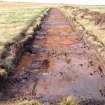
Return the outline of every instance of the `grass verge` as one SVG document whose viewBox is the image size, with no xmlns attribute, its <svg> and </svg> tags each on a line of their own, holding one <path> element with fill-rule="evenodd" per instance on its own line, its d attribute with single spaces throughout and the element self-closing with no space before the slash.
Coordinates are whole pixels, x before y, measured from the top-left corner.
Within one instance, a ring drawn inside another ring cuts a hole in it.
<svg viewBox="0 0 105 105">
<path fill-rule="evenodd" d="M 7 77 L 8 73 L 15 68 L 18 63 L 19 60 L 26 49 L 26 47 L 30 45 L 31 44 L 35 34 L 33 34 L 40 26 L 42 20 L 47 13 L 47 10 L 48 12 L 49 8 L 43 8 L 41 9 L 31 9 L 31 10 L 26 9 L 20 10 L 22 11 L 16 10 L 14 13 L 14 10 L 11 12 L 7 10 L 5 11 L 8 12 L 4 15 L 2 16 L 6 17 L 3 19 L 5 20 L 4 23 L 2 22 L 4 21 L 0 21 L 0 27 L 2 23 L 3 24 L 5 24 L 4 26 L 8 26 L 7 24 L 13 25 L 14 24 L 19 25 L 19 27 L 22 26 L 22 28 L 18 28 L 20 29 L 18 31 L 16 27 L 11 27 L 15 29 L 15 32 L 11 31 L 8 30 L 10 28 L 1 27 L 5 30 L 7 30 L 5 34 L 0 36 L 0 49 L 1 47 L 0 52 L 0 77 Z M 7 22 L 6 24 L 6 20 L 6 19 L 10 19 Z M 0 31 L 1 33 L 2 31 L 2 30 Z M 38 12 L 35 12 L 36 11 Z M 23 24 L 25 25 L 22 25 Z"/>
</svg>

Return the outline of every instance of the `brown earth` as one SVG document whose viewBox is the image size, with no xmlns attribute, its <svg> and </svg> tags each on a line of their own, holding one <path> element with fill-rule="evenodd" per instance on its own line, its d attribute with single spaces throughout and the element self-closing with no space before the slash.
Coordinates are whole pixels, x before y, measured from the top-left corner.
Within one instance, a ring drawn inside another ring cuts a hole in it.
<svg viewBox="0 0 105 105">
<path fill-rule="evenodd" d="M 45 102 L 49 102 L 54 103 L 58 101 L 62 98 L 68 96 L 75 98 L 77 101 L 81 103 L 81 105 L 104 105 L 105 103 L 105 78 L 103 72 L 104 68 L 100 62 L 100 60 L 96 55 L 96 51 L 89 44 L 85 42 L 81 35 L 77 31 L 77 30 L 74 31 L 72 27 L 69 23 L 70 23 L 63 15 L 59 10 L 55 9 L 51 9 L 47 16 L 44 20 L 39 31 L 37 31 L 37 36 L 36 36 L 32 46 L 32 53 L 30 53 L 26 52 L 22 58 L 18 66 L 10 76 L 8 80 L 0 86 L 0 102 L 5 102 L 13 100 L 26 99 L 37 99 L 44 103 Z"/>
</svg>

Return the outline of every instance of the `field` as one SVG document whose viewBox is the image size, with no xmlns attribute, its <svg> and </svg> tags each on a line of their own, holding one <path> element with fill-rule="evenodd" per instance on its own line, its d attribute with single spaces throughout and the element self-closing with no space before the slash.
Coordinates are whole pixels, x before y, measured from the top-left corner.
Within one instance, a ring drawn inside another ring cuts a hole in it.
<svg viewBox="0 0 105 105">
<path fill-rule="evenodd" d="M 21 30 L 27 26 L 25 25 L 28 25 L 30 21 L 34 18 L 35 18 L 35 16 L 37 17 L 43 9 L 35 8 L 36 9 L 32 8 L 24 8 L 18 9 L 18 8 L 16 9 L 0 9 L 0 31 L 1 29 L 0 34 L 0 40 L 1 38 L 0 42 L 1 46 L 0 47 L 2 48 L 3 46 L 2 45 L 6 43 L 7 41 L 11 41 L 15 36 L 16 38 L 16 34 L 17 36 Z"/>
<path fill-rule="evenodd" d="M 26 3 L 27 4 L 11 3 L 13 4 L 9 3 L 11 4 L 7 3 L 8 4 L 4 3 L 0 3 L 0 31 L 1 29 L 0 34 L 0 49 L 2 49 L 4 44 L 8 41 L 10 41 L 24 29 L 30 22 L 31 21 L 36 18 L 37 20 L 37 16 L 40 15 L 42 10 L 44 10 L 44 7 L 40 6 L 42 7 L 39 6 L 39 7 L 35 5 L 28 4 Z"/>
<path fill-rule="evenodd" d="M 22 3 L 9 3 L 1 2 L 0 5 L 0 54 L 4 53 L 4 51 L 8 53 L 8 49 L 7 52 L 5 48 L 7 46 L 4 46 L 8 43 L 15 43 L 18 38 L 22 36 L 19 34 L 23 33 L 28 30 L 31 26 L 33 21 L 35 22 L 36 20 L 36 25 L 39 24 L 40 24 L 40 16 L 42 13 L 43 15 L 46 8 L 46 5 L 42 6 L 43 5 L 38 5 L 38 6 L 34 4 Z M 14 54 L 10 54 L 10 59 L 14 59 L 15 57 L 15 55 Z M 4 71 L 6 70 L 2 69 L 1 70 L 0 75 L 5 74 Z M 3 62 L 2 58 L 0 62 Z M 29 31 L 32 32 L 32 29 Z M 48 6 L 47 7 L 48 9 Z"/>
<path fill-rule="evenodd" d="M 53 4 L 17 3 L 13 2 L 0 2 L 0 105 L 104 105 L 105 103 L 105 6 L 74 5 Z"/>
</svg>

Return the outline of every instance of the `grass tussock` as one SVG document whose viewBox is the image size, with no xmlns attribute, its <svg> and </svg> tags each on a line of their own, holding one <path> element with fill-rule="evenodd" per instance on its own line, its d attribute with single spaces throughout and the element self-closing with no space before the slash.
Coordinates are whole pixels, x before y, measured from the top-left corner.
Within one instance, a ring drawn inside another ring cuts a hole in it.
<svg viewBox="0 0 105 105">
<path fill-rule="evenodd" d="M 44 104 L 40 102 L 37 100 L 28 101 L 28 100 L 21 101 L 17 101 L 17 102 L 11 104 L 11 103 L 7 105 L 80 105 L 76 103 L 78 102 L 74 101 L 76 100 L 71 97 L 66 97 L 62 99 L 61 102 L 52 104 L 48 102 L 44 103 Z"/>
<path fill-rule="evenodd" d="M 4 77 L 2 76 L 7 77 L 7 73 L 5 69 L 1 68 L 0 71 L 0 77 Z"/>
<path fill-rule="evenodd" d="M 78 105 L 75 100 L 71 97 L 66 97 L 68 98 L 65 98 L 61 101 L 59 105 Z"/>
<path fill-rule="evenodd" d="M 28 100 L 22 102 L 18 102 L 14 105 L 40 105 L 42 104 L 38 101 L 26 101 Z"/>
</svg>

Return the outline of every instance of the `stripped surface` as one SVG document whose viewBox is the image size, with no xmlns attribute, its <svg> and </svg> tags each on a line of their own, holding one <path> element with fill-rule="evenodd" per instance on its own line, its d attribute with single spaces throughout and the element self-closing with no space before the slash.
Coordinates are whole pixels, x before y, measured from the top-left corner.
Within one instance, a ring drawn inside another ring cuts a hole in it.
<svg viewBox="0 0 105 105">
<path fill-rule="evenodd" d="M 15 71 L 11 74 L 10 78 L 5 85 L 1 86 L 0 95 L 0 99 L 2 100 L 19 99 L 23 98 L 24 99 L 32 99 L 36 98 L 42 101 L 43 102 L 49 101 L 50 102 L 54 102 L 58 101 L 61 97 L 69 96 L 73 97 L 79 101 L 86 100 L 94 101 L 94 103 L 99 102 L 103 102 L 105 98 L 105 81 L 103 73 L 103 68 L 96 55 L 96 53 L 94 49 L 90 46 L 83 40 L 81 35 L 77 30 L 73 30 L 73 29 L 68 21 L 62 14 L 59 10 L 55 9 L 51 9 L 47 17 L 45 18 L 41 27 L 41 30 L 37 31 L 37 35 L 33 43 L 32 48 L 33 46 L 32 53 L 33 54 L 27 53 L 25 53 Z M 103 105 L 102 103 L 99 105 Z"/>
</svg>

